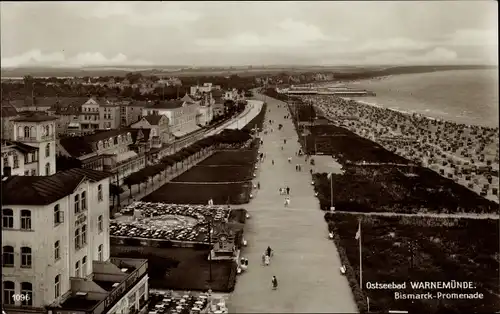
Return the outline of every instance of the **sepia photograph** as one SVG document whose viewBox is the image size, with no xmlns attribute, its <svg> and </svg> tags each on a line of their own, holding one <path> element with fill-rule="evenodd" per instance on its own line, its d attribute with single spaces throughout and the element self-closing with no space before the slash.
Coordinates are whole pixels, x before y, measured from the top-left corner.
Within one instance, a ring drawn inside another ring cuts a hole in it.
<svg viewBox="0 0 500 314">
<path fill-rule="evenodd" d="M 498 1 L 426 1 L 1 1 L 0 6 L 1 106 L 2 314 L 168 314 L 309 313 L 423 314 L 500 313 L 500 269 Z"/>
</svg>

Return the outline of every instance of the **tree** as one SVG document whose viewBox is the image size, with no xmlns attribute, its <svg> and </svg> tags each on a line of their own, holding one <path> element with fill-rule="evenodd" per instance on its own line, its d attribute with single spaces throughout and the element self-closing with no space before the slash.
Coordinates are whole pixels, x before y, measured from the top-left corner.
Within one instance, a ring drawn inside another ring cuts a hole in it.
<svg viewBox="0 0 500 314">
<path fill-rule="evenodd" d="M 119 208 L 120 206 L 120 196 L 124 191 L 122 187 L 115 184 L 110 184 L 109 190 L 111 195 L 112 195 L 112 207 L 114 208 L 115 201 L 115 197 L 117 197 L 118 201 L 117 204 Z"/>
</svg>

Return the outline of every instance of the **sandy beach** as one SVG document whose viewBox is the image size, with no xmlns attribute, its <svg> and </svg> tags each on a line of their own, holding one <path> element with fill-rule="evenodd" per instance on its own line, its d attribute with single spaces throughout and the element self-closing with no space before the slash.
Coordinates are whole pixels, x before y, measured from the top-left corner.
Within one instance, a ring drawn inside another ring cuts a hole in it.
<svg viewBox="0 0 500 314">
<path fill-rule="evenodd" d="M 366 102 L 326 95 L 318 96 L 301 96 L 303 102 L 312 101 L 319 112 L 338 126 L 344 127 L 359 135 L 378 143 L 388 150 L 439 173 L 441 175 L 463 185 L 490 200 L 499 202 L 498 191 L 499 149 L 498 128 L 493 128 L 455 123 L 438 119 L 434 119 L 418 114 L 407 113 L 403 111 L 385 108 Z"/>
</svg>

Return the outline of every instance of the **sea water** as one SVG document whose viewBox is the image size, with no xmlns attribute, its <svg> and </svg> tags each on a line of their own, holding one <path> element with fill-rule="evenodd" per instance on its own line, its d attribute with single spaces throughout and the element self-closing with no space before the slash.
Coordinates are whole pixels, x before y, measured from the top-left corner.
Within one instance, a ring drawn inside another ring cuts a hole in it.
<svg viewBox="0 0 500 314">
<path fill-rule="evenodd" d="M 395 75 L 387 77 L 364 80 L 346 85 L 353 88 L 362 88 L 376 92 L 377 97 L 357 97 L 353 99 L 400 111 L 415 113 L 435 118 L 461 123 L 494 127 L 498 127 L 499 119 L 498 70 L 455 70 L 428 73 Z"/>
</svg>

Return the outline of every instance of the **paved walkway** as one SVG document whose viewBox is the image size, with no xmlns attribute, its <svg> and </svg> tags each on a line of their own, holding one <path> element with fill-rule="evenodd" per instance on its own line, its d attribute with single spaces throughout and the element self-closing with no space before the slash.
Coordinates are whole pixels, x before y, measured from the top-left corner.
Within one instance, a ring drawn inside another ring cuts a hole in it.
<svg viewBox="0 0 500 314">
<path fill-rule="evenodd" d="M 396 216 L 401 217 L 405 216 L 416 217 L 421 217 L 444 218 L 453 218 L 476 219 L 500 219 L 500 216 L 497 214 L 491 214 L 483 213 L 485 214 L 467 213 L 421 213 L 409 214 L 405 213 L 383 212 L 355 212 L 339 211 L 335 211 L 334 214 L 351 214 L 356 215 L 379 216 Z"/>
<path fill-rule="evenodd" d="M 292 121 L 283 119 L 287 112 L 283 105 L 279 110 L 276 105 L 283 102 L 266 97 L 271 112 L 266 114 L 266 120 L 275 120 L 274 131 L 262 136 L 264 143 L 260 150 L 266 154 L 264 162 L 260 166 L 257 180 L 262 185 L 247 208 L 251 216 L 245 226 L 245 237 L 249 246 L 243 249 L 242 256 L 249 259 L 249 269 L 238 277 L 235 291 L 229 301 L 229 313 L 321 313 L 358 313 L 357 308 L 346 278 L 341 275 L 339 269 L 341 265 L 339 256 L 334 244 L 328 238 L 327 227 L 310 183 L 309 166 L 304 166 L 302 172 L 295 172 L 295 165 L 298 161 L 295 153 L 299 148 L 296 132 L 293 128 Z M 275 252 L 270 266 L 261 266 L 261 256 L 269 244 Z M 290 207 L 284 208 L 284 197 L 279 194 L 278 189 L 286 185 L 290 186 L 291 200 Z M 279 280 L 279 287 L 275 292 L 271 288 L 271 278 L 274 274 Z M 278 131 L 276 126 L 280 123 L 284 125 L 283 130 Z M 264 96 L 255 93 L 257 99 L 264 100 Z M 288 139 L 286 145 L 282 145 L 284 137 Z M 287 157 L 292 157 L 291 165 L 287 161 Z M 274 158 L 275 166 L 270 162 Z M 303 157 L 300 162 L 304 164 Z"/>
</svg>

